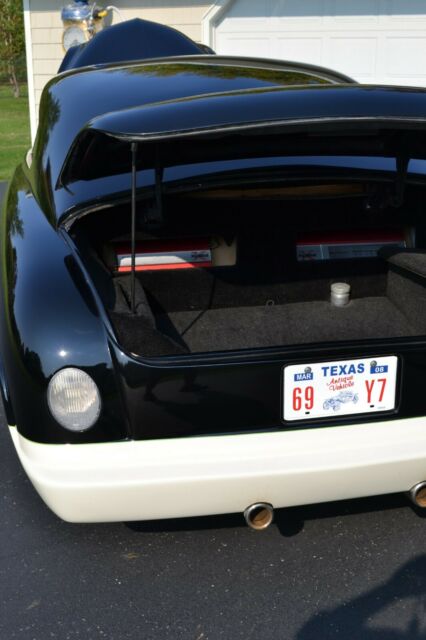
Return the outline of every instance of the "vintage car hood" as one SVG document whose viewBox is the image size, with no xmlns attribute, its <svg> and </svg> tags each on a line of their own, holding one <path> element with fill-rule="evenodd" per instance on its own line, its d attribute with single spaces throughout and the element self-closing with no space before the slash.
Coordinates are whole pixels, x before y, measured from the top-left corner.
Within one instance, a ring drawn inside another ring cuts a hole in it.
<svg viewBox="0 0 426 640">
<path fill-rule="evenodd" d="M 80 180 L 88 180 L 129 172 L 130 143 L 138 143 L 137 169 L 154 167 L 159 162 L 162 167 L 214 160 L 267 156 L 329 155 L 392 157 L 408 160 L 426 158 L 426 90 L 417 88 L 342 85 L 292 88 L 266 88 L 220 93 L 155 103 L 108 113 L 92 119 L 79 133 L 73 143 L 60 173 L 58 187 Z"/>
</svg>

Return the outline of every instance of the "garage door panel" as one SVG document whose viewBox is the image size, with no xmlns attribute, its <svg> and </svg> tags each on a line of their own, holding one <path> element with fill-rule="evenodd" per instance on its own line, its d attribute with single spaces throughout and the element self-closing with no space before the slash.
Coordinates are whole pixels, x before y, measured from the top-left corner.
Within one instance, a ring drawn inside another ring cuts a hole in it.
<svg viewBox="0 0 426 640">
<path fill-rule="evenodd" d="M 271 50 L 274 58 L 289 60 L 295 60 L 307 63 L 311 63 L 312 59 L 322 59 L 322 54 L 323 42 L 322 38 L 290 37 L 276 37 L 274 40 Z"/>
<path fill-rule="evenodd" d="M 386 73 L 390 78 L 405 77 L 424 77 L 426 61 L 426 32 L 423 36 L 409 37 L 399 36 L 386 38 L 386 53 L 385 57 L 386 63 Z M 409 68 L 407 68 L 406 61 L 408 57 L 411 61 Z"/>
<path fill-rule="evenodd" d="M 221 41 L 220 37 L 218 41 L 218 48 L 224 55 L 243 56 L 247 56 L 248 47 L 251 52 L 251 55 L 255 57 L 275 57 L 271 50 L 271 43 L 269 38 L 257 37 L 251 34 L 228 34 L 226 38 Z"/>
<path fill-rule="evenodd" d="M 222 35 L 228 33 L 233 34 L 237 32 L 251 33 L 255 35 L 261 35 L 268 32 L 269 30 L 270 21 L 260 18 L 250 18 L 247 17 L 243 18 L 238 18 L 226 20 L 216 32 L 216 39 L 218 34 Z"/>
<path fill-rule="evenodd" d="M 400 84 L 426 85 L 426 0 L 234 0 L 226 14 L 222 16 L 215 28 L 215 48 L 219 53 L 280 58 L 322 65 L 341 71 L 361 82 Z"/>
<path fill-rule="evenodd" d="M 330 37 L 329 42 L 327 65 L 335 68 L 351 76 L 354 76 L 362 80 L 374 79 L 376 70 L 377 50 L 378 43 L 376 37 L 364 38 L 355 38 L 347 34 L 346 36 Z"/>
<path fill-rule="evenodd" d="M 316 24 L 321 23 L 326 12 L 326 0 L 271 0 L 269 17 L 277 19 L 281 22 L 284 20 L 289 21 L 293 24 L 299 22 L 303 22 L 307 24 Z M 268 11 L 268 7 L 265 4 L 265 11 Z"/>
</svg>

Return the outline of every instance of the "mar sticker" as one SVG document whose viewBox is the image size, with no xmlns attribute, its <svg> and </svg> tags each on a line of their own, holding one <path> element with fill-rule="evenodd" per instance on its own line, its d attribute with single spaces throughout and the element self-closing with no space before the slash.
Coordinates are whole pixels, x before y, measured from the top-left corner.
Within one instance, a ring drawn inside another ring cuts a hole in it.
<svg viewBox="0 0 426 640">
<path fill-rule="evenodd" d="M 294 375 L 294 379 L 296 382 L 299 381 L 308 381 L 313 380 L 313 375 L 312 370 L 310 367 L 306 367 L 303 372 L 295 373 Z"/>
</svg>

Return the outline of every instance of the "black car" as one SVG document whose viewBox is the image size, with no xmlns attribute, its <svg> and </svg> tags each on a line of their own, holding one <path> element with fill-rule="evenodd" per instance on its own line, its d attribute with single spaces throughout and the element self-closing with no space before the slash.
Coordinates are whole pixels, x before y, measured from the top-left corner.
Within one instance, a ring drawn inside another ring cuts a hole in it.
<svg viewBox="0 0 426 640">
<path fill-rule="evenodd" d="M 22 463 L 39 494 L 62 519 L 78 522 L 149 519 L 243 511 L 250 526 L 266 528 L 276 507 L 409 490 L 417 504 L 425 503 L 426 453 L 426 221 L 426 89 L 361 85 L 334 71 L 297 63 L 216 56 L 172 29 L 138 20 L 101 31 L 90 43 L 69 51 L 59 73 L 43 91 L 37 137 L 32 151 L 16 171 L 3 208 L 1 240 L 2 284 L 0 339 L 2 393 L 12 437 Z"/>
</svg>

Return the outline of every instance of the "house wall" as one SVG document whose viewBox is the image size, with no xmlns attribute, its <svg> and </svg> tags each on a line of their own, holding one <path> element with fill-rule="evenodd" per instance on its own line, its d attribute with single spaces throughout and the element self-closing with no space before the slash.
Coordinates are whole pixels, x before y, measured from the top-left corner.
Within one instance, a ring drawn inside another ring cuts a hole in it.
<svg viewBox="0 0 426 640">
<path fill-rule="evenodd" d="M 29 98 L 34 110 L 33 129 L 36 122 L 42 89 L 51 77 L 55 75 L 64 55 L 61 42 L 63 30 L 61 18 L 61 9 L 70 0 L 24 0 L 24 8 L 27 14 L 27 26 L 30 30 L 30 40 L 27 33 L 27 47 L 29 42 L 30 49 L 27 53 L 27 60 L 33 63 L 28 65 L 32 78 L 29 78 L 29 91 L 33 90 L 33 95 Z M 201 0 L 188 0 L 184 3 L 180 0 L 114 0 L 113 4 L 119 9 L 125 20 L 137 17 L 162 23 L 167 24 L 178 29 L 196 41 L 202 41 L 202 18 L 212 3 Z M 113 22 L 118 20 L 115 15 Z"/>
</svg>

